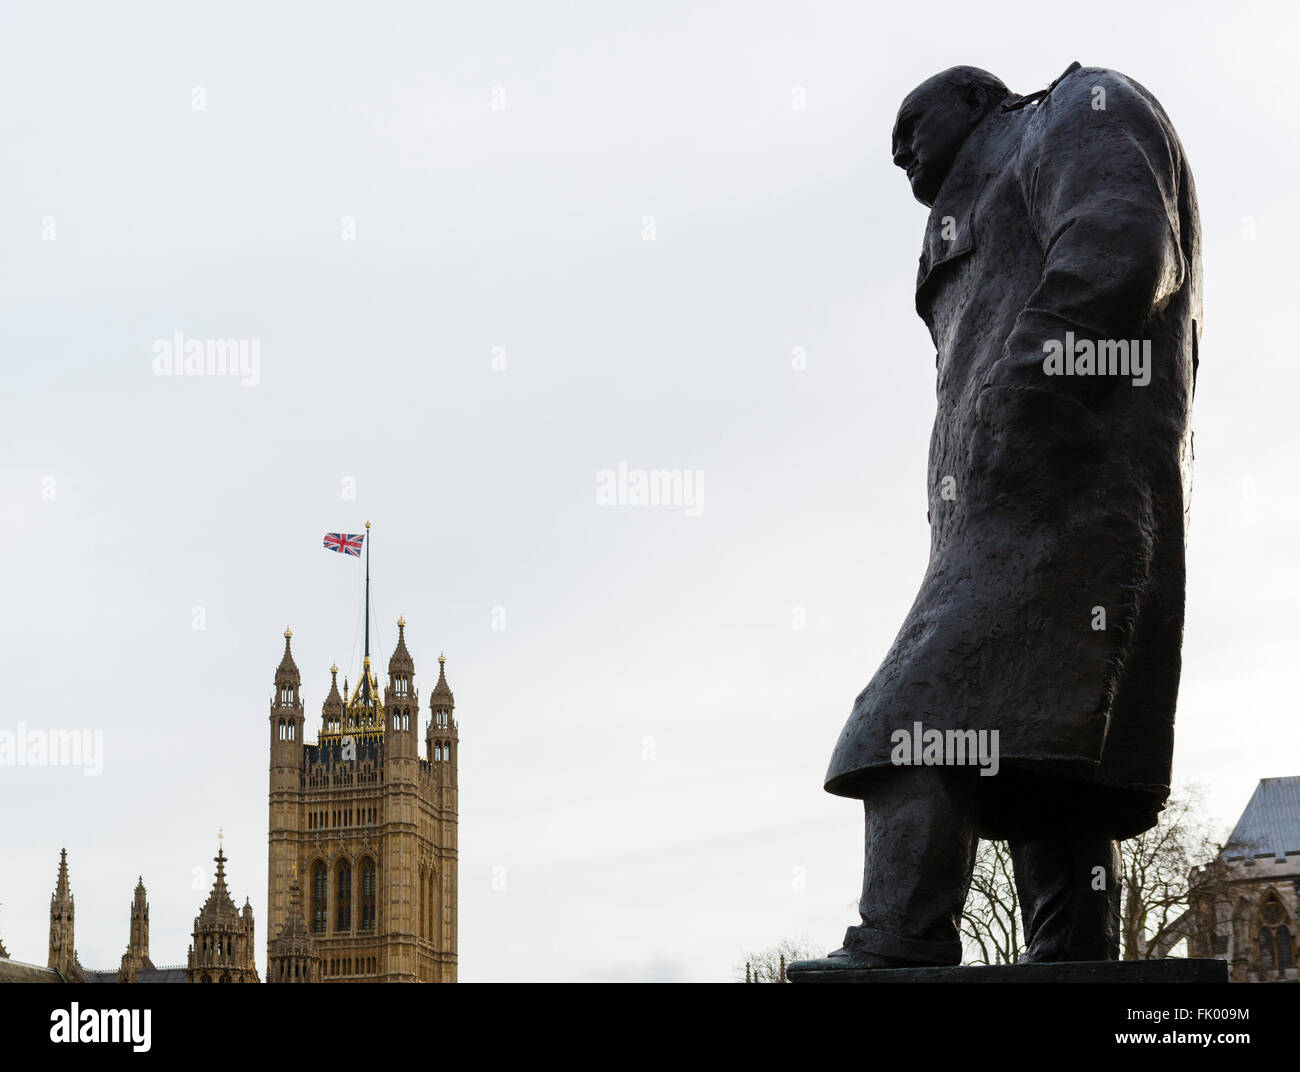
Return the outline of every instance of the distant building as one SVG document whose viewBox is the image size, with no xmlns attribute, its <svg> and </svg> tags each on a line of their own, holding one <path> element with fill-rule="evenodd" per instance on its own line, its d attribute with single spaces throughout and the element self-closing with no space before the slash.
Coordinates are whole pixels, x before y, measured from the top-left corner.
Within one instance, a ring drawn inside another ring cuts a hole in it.
<svg viewBox="0 0 1300 1072">
<path fill-rule="evenodd" d="M 439 655 L 439 676 L 429 695 L 423 757 L 418 744 L 421 718 L 413 658 L 405 645 L 405 619 L 398 619 L 398 641 L 388 665 L 388 683 L 381 698 L 378 678 L 371 666 L 368 635 L 361 677 L 349 696 L 346 678 L 341 694 L 334 666 L 316 744 L 306 742 L 300 674 L 292 656 L 288 629 L 269 710 L 268 982 L 455 982 L 457 977 L 458 854 L 458 729 L 443 655 Z M 149 906 L 142 878 L 133 892 L 128 946 L 116 970 L 83 969 L 75 947 L 75 911 L 66 852 L 62 851 L 51 907 L 47 966 L 14 962 L 0 944 L 0 981 L 117 983 L 257 983 L 252 903 L 238 909 L 226 885 L 224 850 L 219 847 L 215 882 L 195 921 L 187 964 L 157 968 L 149 955 Z"/>
<path fill-rule="evenodd" d="M 287 629 L 270 709 L 268 912 L 268 974 L 270 981 L 377 982 L 455 982 L 457 977 L 458 779 L 459 743 L 454 698 L 445 676 L 445 656 L 439 655 L 439 676 L 429 695 L 424 757 L 419 752 L 420 710 L 413 659 L 405 643 L 405 619 L 398 618 L 398 640 L 388 664 L 388 683 L 381 697 L 367 642 L 361 677 L 349 693 L 346 678 L 341 692 L 334 666 L 316 743 L 307 743 L 300 674 L 290 648 L 292 633 Z"/>
<path fill-rule="evenodd" d="M 252 956 L 254 927 L 251 904 L 247 900 L 242 913 L 236 910 L 225 884 L 223 851 L 219 848 L 216 880 L 212 891 L 195 922 L 194 943 L 190 951 L 188 965 L 157 967 L 151 959 L 149 947 L 149 906 L 142 877 L 138 880 L 130 910 L 129 940 L 118 969 L 94 970 L 82 967 L 75 947 L 75 902 L 71 887 L 66 849 L 61 851 L 55 890 L 51 897 L 47 966 L 43 967 L 12 960 L 0 943 L 0 982 L 107 983 L 258 982 Z"/>
<path fill-rule="evenodd" d="M 1189 955 L 1227 960 L 1232 982 L 1300 982 L 1297 951 L 1300 914 L 1300 776 L 1262 779 L 1232 832 L 1227 848 L 1218 860 L 1196 869 L 1192 875 L 1192 910 L 1197 920 L 1196 935 L 1189 939 Z"/>
</svg>

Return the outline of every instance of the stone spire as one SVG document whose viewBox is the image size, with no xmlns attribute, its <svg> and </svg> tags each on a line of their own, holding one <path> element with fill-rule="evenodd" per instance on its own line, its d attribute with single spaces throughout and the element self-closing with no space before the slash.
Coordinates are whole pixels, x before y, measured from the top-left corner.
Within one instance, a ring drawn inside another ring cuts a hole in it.
<svg viewBox="0 0 1300 1072">
<path fill-rule="evenodd" d="M 285 639 L 285 650 L 276 672 L 276 682 L 278 686 L 281 682 L 290 683 L 296 686 L 300 683 L 300 674 L 292 655 L 291 647 L 292 632 L 287 626 L 283 635 Z"/>
<path fill-rule="evenodd" d="M 384 697 L 386 727 L 391 755 L 414 762 L 418 757 L 418 727 L 419 717 L 418 698 L 414 684 L 414 663 L 405 642 L 404 632 L 406 623 L 404 617 L 398 617 L 399 637 L 388 666 L 389 680 Z M 396 776 L 403 777 L 404 773 L 394 768 Z M 413 776 L 414 766 L 404 776 Z"/>
<path fill-rule="evenodd" d="M 438 661 L 440 665 L 439 677 L 431 697 L 431 708 L 444 707 L 449 710 L 454 708 L 454 696 L 448 685 L 445 674 L 446 654 L 440 653 Z"/>
<path fill-rule="evenodd" d="M 409 679 L 414 675 L 413 660 L 406 646 L 404 636 L 405 621 L 404 617 L 399 617 L 397 623 L 399 630 L 399 636 L 395 650 L 390 658 L 389 667 L 389 678 L 404 676 Z"/>
<path fill-rule="evenodd" d="M 149 951 L 149 907 L 146 890 L 140 875 L 134 894 L 130 917 L 130 938 L 126 953 L 135 963 L 135 969 L 155 970 L 150 958 Z"/>
<path fill-rule="evenodd" d="M 70 888 L 66 848 L 61 850 L 61 858 L 56 883 L 56 890 L 51 900 L 72 903 Z"/>
<path fill-rule="evenodd" d="M 273 767 L 296 769 L 303 742 L 303 729 L 305 721 L 301 696 L 301 677 L 291 651 L 292 632 L 287 626 L 284 632 L 285 650 L 274 677 L 274 691 L 269 714 Z"/>
<path fill-rule="evenodd" d="M 275 673 L 275 695 L 272 706 L 284 709 L 292 708 L 299 703 L 301 679 L 299 671 L 291 651 L 292 632 L 287 626 L 284 632 L 285 644 L 284 653 Z"/>
<path fill-rule="evenodd" d="M 322 734 L 337 734 L 341 732 L 344 709 L 344 702 L 339 690 L 337 679 L 338 668 L 336 663 L 331 665 L 330 671 L 332 676 L 331 686 L 322 707 Z"/>
<path fill-rule="evenodd" d="M 439 659 L 439 678 L 430 696 L 430 707 L 432 715 L 426 735 L 427 758 L 434 763 L 450 762 L 459 749 L 456 743 L 458 735 L 454 714 L 454 697 L 445 677 L 446 656 L 440 652 Z M 451 777 L 454 782 L 454 772 Z"/>
<path fill-rule="evenodd" d="M 236 907 L 226 884 L 224 851 L 219 842 L 216 876 L 213 887 L 194 924 L 193 941 L 188 954 L 187 978 L 191 982 L 218 982 L 251 983 L 258 981 L 253 954 L 253 921 L 251 904 L 247 903 L 242 915 Z"/>
<path fill-rule="evenodd" d="M 291 884 L 288 913 L 278 935 L 270 944 L 268 950 L 268 981 L 275 983 L 307 983 L 320 981 L 320 957 L 314 940 L 304 920 L 302 889 L 298 880 L 296 871 Z"/>
<path fill-rule="evenodd" d="M 78 974 L 75 949 L 75 907 L 70 888 L 66 849 L 62 849 L 55 890 L 51 897 L 50 916 L 48 967 L 58 972 L 66 979 L 75 979 Z"/>
</svg>

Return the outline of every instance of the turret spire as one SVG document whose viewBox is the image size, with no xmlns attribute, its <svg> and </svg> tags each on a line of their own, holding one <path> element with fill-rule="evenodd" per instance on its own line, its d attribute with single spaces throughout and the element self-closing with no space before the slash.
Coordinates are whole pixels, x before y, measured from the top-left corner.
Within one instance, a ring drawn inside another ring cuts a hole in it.
<svg viewBox="0 0 1300 1072">
<path fill-rule="evenodd" d="M 298 675 L 298 670 L 291 651 L 292 630 L 287 625 L 283 635 L 285 639 L 285 650 L 277 670 L 277 675 L 284 674 Z"/>
<path fill-rule="evenodd" d="M 66 902 L 71 900 L 68 871 L 66 848 L 62 848 L 54 899 L 60 902 Z"/>
<path fill-rule="evenodd" d="M 454 708 L 454 697 L 446 679 L 445 670 L 446 659 L 445 654 L 440 653 L 438 661 L 440 665 L 439 677 L 431 696 L 431 707 L 435 709 L 445 709 L 449 711 Z"/>
<path fill-rule="evenodd" d="M 46 965 L 70 981 L 80 981 L 80 968 L 76 961 L 75 932 L 75 904 L 70 889 L 66 849 L 62 849 L 56 887 L 50 903 L 49 955 Z"/>
<path fill-rule="evenodd" d="M 130 961 L 135 972 L 142 968 L 152 970 L 154 966 L 149 958 L 149 908 L 146 890 L 140 875 L 135 889 L 130 915 L 130 938 L 124 962 Z"/>
<path fill-rule="evenodd" d="M 297 702 L 301 679 L 300 674 L 291 650 L 292 631 L 288 627 L 284 630 L 285 646 L 284 653 L 275 673 L 276 703 L 290 707 Z"/>
<path fill-rule="evenodd" d="M 322 707 L 322 734 L 336 734 L 342 732 L 342 723 L 344 711 L 344 701 L 339 689 L 337 678 L 338 668 L 335 662 L 330 669 L 332 677 L 330 689 Z"/>
<path fill-rule="evenodd" d="M 187 977 L 190 982 L 258 982 L 253 951 L 254 932 L 251 906 L 247 901 L 243 913 L 237 909 L 226 884 L 223 836 L 220 832 L 218 854 L 214 859 L 217 865 L 213 888 L 195 920 L 192 944 L 188 958 Z"/>
</svg>

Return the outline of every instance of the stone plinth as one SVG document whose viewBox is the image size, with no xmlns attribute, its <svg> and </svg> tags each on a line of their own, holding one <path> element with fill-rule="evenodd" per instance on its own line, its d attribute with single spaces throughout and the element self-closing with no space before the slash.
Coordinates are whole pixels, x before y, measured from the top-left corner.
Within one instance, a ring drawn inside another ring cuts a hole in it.
<svg viewBox="0 0 1300 1072">
<path fill-rule="evenodd" d="M 1096 961 L 1005 965 L 814 971 L 800 970 L 797 962 L 786 970 L 791 983 L 831 983 L 910 984 L 914 983 L 1041 984 L 1045 983 L 1162 984 L 1183 983 L 1228 984 L 1227 964 L 1223 960 L 1190 958 L 1141 961 Z"/>
</svg>

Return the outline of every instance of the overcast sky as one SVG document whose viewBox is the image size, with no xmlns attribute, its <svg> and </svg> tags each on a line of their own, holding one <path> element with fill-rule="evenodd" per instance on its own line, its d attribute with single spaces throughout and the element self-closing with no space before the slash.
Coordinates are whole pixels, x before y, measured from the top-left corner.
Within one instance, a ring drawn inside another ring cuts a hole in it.
<svg viewBox="0 0 1300 1072">
<path fill-rule="evenodd" d="M 832 949 L 855 918 L 861 863 L 861 806 L 821 791 L 831 745 L 913 601 L 927 558 L 926 458 L 934 405 L 934 353 L 911 298 L 925 212 L 889 160 L 889 133 L 901 97 L 925 77 L 958 62 L 989 68 L 1020 93 L 1042 88 L 1074 61 L 1122 70 L 1156 93 L 1178 128 L 1197 180 L 1204 231 L 1205 319 L 1198 389 L 1187 620 L 1174 778 L 1205 784 L 1213 817 L 1231 825 L 1261 777 L 1300 774 L 1294 680 L 1297 627 L 1297 267 L 1288 250 L 1299 183 L 1294 72 L 1297 8 L 1279 3 L 1092 6 L 742 2 L 719 4 L 7 4 L 0 20 L 0 495 L 2 728 L 102 730 L 103 774 L 62 767 L 0 768 L 0 937 L 15 958 L 44 964 L 58 850 L 68 847 L 82 964 L 115 969 L 127 941 L 131 890 L 141 874 L 151 896 L 153 961 L 183 962 L 223 827 L 231 892 L 255 906 L 259 970 L 265 971 L 268 699 L 289 624 L 314 740 L 332 661 L 357 676 L 361 564 L 320 548 L 325 530 L 372 531 L 376 653 L 385 670 L 401 613 L 425 706 L 444 650 L 460 722 L 460 979 L 725 979 L 744 952 L 793 936 Z M 257 378 L 155 375 L 155 343 L 177 334 L 258 344 Z M 600 505 L 598 475 L 619 467 L 702 472 L 694 507 Z"/>
</svg>

